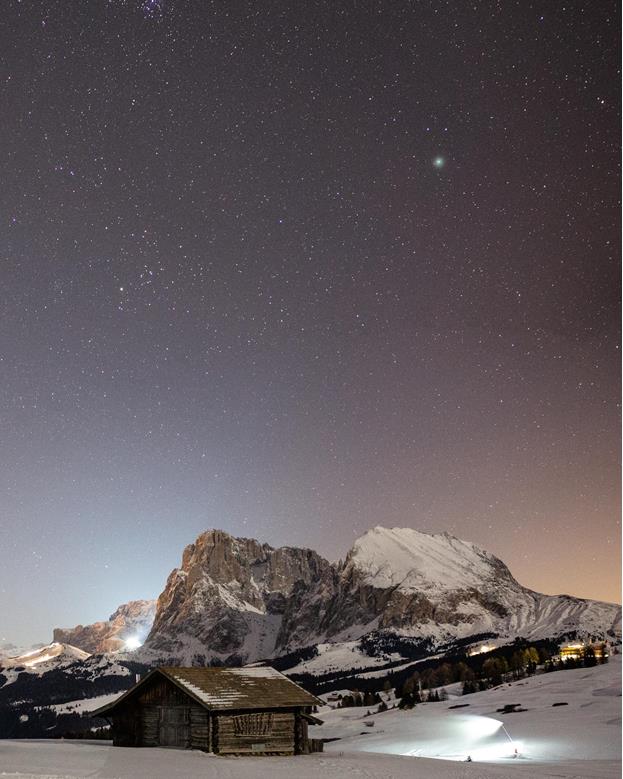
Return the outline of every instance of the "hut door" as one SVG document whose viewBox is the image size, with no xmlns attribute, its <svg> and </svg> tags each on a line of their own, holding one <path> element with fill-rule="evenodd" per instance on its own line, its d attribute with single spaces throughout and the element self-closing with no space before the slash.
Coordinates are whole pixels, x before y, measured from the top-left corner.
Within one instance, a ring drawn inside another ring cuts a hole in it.
<svg viewBox="0 0 623 779">
<path fill-rule="evenodd" d="M 159 739 L 160 746 L 177 747 L 187 748 L 190 743 L 190 727 L 189 708 L 176 706 L 160 706 Z"/>
</svg>

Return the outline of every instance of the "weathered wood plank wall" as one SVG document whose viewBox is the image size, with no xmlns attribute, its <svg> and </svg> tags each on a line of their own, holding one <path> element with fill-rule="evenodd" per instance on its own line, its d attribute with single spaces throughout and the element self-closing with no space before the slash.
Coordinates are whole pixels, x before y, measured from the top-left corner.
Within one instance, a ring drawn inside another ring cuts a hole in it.
<svg viewBox="0 0 623 779">
<path fill-rule="evenodd" d="M 141 721 L 141 736 L 140 740 L 142 746 L 159 746 L 159 708 L 155 705 L 144 705 L 140 707 Z"/>
<path fill-rule="evenodd" d="M 208 712 L 196 704 L 190 708 L 191 748 L 204 750 L 205 751 L 210 751 L 210 722 Z"/>
<path fill-rule="evenodd" d="M 245 754 L 270 753 L 293 754 L 295 749 L 295 715 L 291 712 L 260 712 L 266 719 L 267 724 L 263 726 L 256 721 L 241 720 L 242 717 L 250 717 L 246 714 L 216 714 L 214 718 L 217 724 L 214 729 L 213 742 L 213 749 L 220 754 Z"/>
</svg>

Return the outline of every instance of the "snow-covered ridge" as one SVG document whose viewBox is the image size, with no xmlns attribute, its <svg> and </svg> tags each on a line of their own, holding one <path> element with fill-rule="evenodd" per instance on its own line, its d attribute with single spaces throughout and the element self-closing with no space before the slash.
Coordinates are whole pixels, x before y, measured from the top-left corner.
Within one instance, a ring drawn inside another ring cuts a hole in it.
<svg viewBox="0 0 623 779">
<path fill-rule="evenodd" d="M 219 530 L 207 531 L 184 550 L 181 567 L 172 572 L 158 603 L 155 621 L 140 657 L 150 662 L 160 659 L 166 663 L 199 664 L 214 660 L 232 665 L 277 657 L 305 648 L 357 642 L 372 634 L 405 637 L 432 650 L 482 634 L 494 634 L 503 640 L 551 638 L 568 633 L 615 635 L 621 630 L 619 606 L 563 596 L 545 596 L 519 585 L 503 562 L 482 548 L 446 533 L 432 534 L 413 529 L 374 527 L 355 542 L 343 564 L 331 564 L 312 551 L 287 547 L 275 549 L 252 539 L 235 538 Z M 337 658 L 342 657 L 353 666 L 365 667 L 367 653 L 350 647 L 345 652 L 324 650 L 304 663 L 311 672 L 334 671 Z M 370 657 L 368 667 L 378 666 L 380 657 L 399 659 L 390 647 Z"/>
<path fill-rule="evenodd" d="M 549 596 L 532 591 L 517 582 L 503 562 L 485 550 L 446 533 L 432 534 L 411 529 L 374 527 L 355 542 L 344 563 L 332 564 L 311 550 L 285 547 L 275 549 L 252 539 L 235 538 L 220 530 L 206 531 L 184 550 L 180 567 L 172 571 L 157 602 L 152 629 L 140 650 L 122 652 L 116 659 L 154 665 L 204 665 L 212 662 L 232 666 L 291 655 L 285 668 L 320 675 L 358 669 L 363 672 L 457 648 L 483 635 L 496 637 L 499 643 L 513 642 L 518 636 L 526 640 L 555 639 L 568 635 L 620 637 L 621 609 L 616 605 L 565 596 Z M 103 624 L 108 638 L 115 629 L 114 640 L 124 635 L 129 624 L 142 618 L 144 606 L 151 625 L 150 602 L 133 602 L 117 610 L 109 622 L 75 629 L 77 634 Z"/>
<path fill-rule="evenodd" d="M 432 534 L 409 528 L 386 528 L 377 526 L 356 540 L 348 556 L 346 565 L 356 566 L 365 577 L 365 581 L 379 588 L 386 588 L 399 586 L 403 589 L 420 590 L 453 590 L 481 586 L 484 579 L 506 575 L 510 578 L 510 573 L 501 561 L 472 543 L 461 540 L 447 533 Z"/>
<path fill-rule="evenodd" d="M 86 652 L 76 647 L 70 645 L 57 642 L 49 644 L 21 655 L 4 658 L 0 661 L 0 665 L 5 668 L 24 667 L 29 669 L 33 669 L 52 662 L 56 665 L 62 663 L 86 660 L 90 655 Z"/>
</svg>

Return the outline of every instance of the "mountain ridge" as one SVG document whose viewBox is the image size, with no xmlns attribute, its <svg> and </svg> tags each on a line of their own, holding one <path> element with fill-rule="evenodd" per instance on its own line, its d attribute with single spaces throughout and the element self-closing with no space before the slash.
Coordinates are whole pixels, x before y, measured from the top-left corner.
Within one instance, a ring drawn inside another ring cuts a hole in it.
<svg viewBox="0 0 623 779">
<path fill-rule="evenodd" d="M 156 600 L 133 600 L 119 606 L 107 620 L 96 622 L 89 625 L 78 625 L 72 628 L 53 628 L 53 642 L 61 643 L 75 646 L 91 654 L 118 651 L 129 646 L 135 648 L 142 643 L 149 631 L 153 622 L 156 606 Z"/>
<path fill-rule="evenodd" d="M 275 547 L 247 538 L 237 538 L 221 530 L 207 530 L 183 550 L 181 567 L 173 570 L 157 603 L 155 619 L 140 656 L 187 663 L 240 663 L 275 657 L 321 643 L 358 640 L 377 632 L 415 640 L 426 640 L 434 647 L 475 634 L 490 633 L 511 640 L 515 637 L 542 638 L 573 632 L 603 634 L 617 629 L 621 611 L 617 605 L 562 595 L 543 595 L 518 583 L 502 560 L 478 546 L 447 533 L 428 533 L 410 528 L 384 528 L 378 525 L 357 539 L 343 561 L 332 564 L 312 550 L 295 547 Z"/>
<path fill-rule="evenodd" d="M 536 639 L 573 635 L 620 635 L 620 606 L 569 595 L 544 595 L 519 584 L 503 561 L 475 543 L 459 539 L 446 531 L 440 533 L 377 525 L 358 538 L 342 560 L 331 563 L 312 549 L 292 546 L 274 547 L 251 538 L 236 537 L 220 529 L 206 530 L 184 548 L 180 567 L 172 571 L 158 600 L 129 602 L 118 607 L 108 620 L 85 626 L 54 630 L 53 641 L 70 645 L 94 655 L 113 652 L 132 661 L 195 664 L 215 663 L 236 664 L 282 657 L 321 645 L 354 642 L 366 645 L 366 657 L 376 642 L 384 646 L 412 644 L 415 653 L 466 643 L 470 636 L 493 635 L 506 642 L 518 637 Z M 145 644 L 136 652 L 132 651 L 141 640 Z"/>
<path fill-rule="evenodd" d="M 486 550 L 446 533 L 432 534 L 405 528 L 376 528 L 359 538 L 342 562 L 332 564 L 312 550 L 293 547 L 273 547 L 248 538 L 237 538 L 217 529 L 206 531 L 184 549 L 180 566 L 172 571 L 152 612 L 147 602 L 146 643 L 134 652 L 121 628 L 143 613 L 140 601 L 122 605 L 106 622 L 68 630 L 73 640 L 110 641 L 123 648 L 110 652 L 96 652 L 84 658 L 84 647 L 58 642 L 0 663 L 0 733 L 13 734 L 17 712 L 127 690 L 137 677 L 157 665 L 269 664 L 311 688 L 327 690 L 367 684 L 437 658 L 462 658 L 471 647 L 536 644 L 555 652 L 557 644 L 570 637 L 620 640 L 620 606 L 563 595 L 547 596 L 520 586 L 504 563 Z M 81 728 L 80 715 L 60 713 L 55 726 L 59 734 L 70 725 Z M 49 721 L 36 719 L 28 732 L 33 738 L 48 734 Z"/>
</svg>

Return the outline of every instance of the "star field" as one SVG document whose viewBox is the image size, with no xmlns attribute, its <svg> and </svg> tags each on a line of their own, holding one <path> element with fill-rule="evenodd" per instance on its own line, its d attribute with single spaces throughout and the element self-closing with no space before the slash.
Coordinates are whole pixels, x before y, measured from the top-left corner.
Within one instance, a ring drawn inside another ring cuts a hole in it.
<svg viewBox="0 0 623 779">
<path fill-rule="evenodd" d="M 308 545 L 331 558 L 343 556 L 354 538 L 375 524 L 451 532 L 499 555 L 521 583 L 539 590 L 619 600 L 620 136 L 618 5 L 610 2 L 272 2 L 97 0 L 47 2 L 7 0 L 0 32 L 0 205 L 0 513 L 0 599 L 7 604 L 0 640 L 48 640 L 52 627 L 104 618 L 125 600 L 157 596 L 186 544 L 208 526 L 282 545 Z"/>
</svg>

